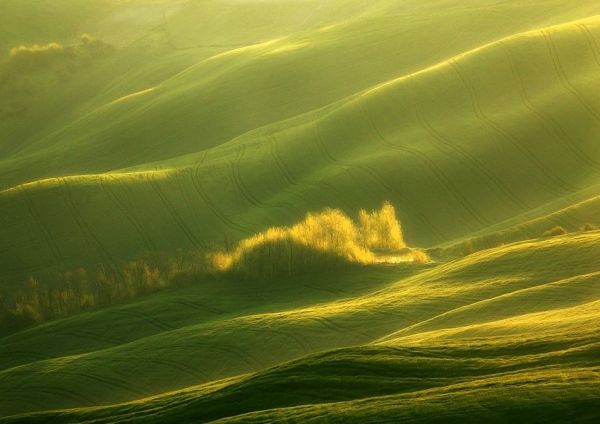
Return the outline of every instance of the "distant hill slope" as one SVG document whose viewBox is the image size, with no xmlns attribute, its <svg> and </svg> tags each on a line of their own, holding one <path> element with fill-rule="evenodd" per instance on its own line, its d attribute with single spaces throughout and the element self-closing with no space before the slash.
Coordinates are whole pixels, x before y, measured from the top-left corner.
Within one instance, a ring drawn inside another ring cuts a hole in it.
<svg viewBox="0 0 600 424">
<path fill-rule="evenodd" d="M 299 422 L 319 414 L 363 420 L 363 414 L 376 413 L 381 417 L 410 415 L 431 416 L 453 396 L 448 415 L 453 421 L 480 401 L 475 417 L 527 417 L 538 414 L 541 423 L 552 413 L 562 414 L 576 410 L 582 422 L 589 422 L 599 412 L 591 407 L 600 400 L 597 347 L 600 297 L 598 258 L 600 232 L 513 244 L 479 253 L 402 278 L 402 268 L 368 269 L 353 276 L 325 276 L 315 280 L 296 278 L 279 288 L 255 286 L 245 288 L 233 282 L 157 295 L 145 300 L 46 324 L 2 339 L 0 350 L 0 386 L 3 392 L 0 408 L 4 415 L 30 411 L 121 402 L 212 381 L 208 385 L 107 409 L 93 408 L 38 415 L 38 420 L 118 422 L 127 418 L 135 422 L 182 422 L 230 417 L 255 411 L 257 419 L 292 419 Z M 346 346 L 360 346 L 313 355 L 306 354 Z M 22 422 L 35 422 L 36 415 L 27 415 Z M 294 358 L 302 358 L 295 362 L 277 365 Z M 299 407 L 308 403 L 325 404 Z"/>
<path fill-rule="evenodd" d="M 308 211 L 330 206 L 353 210 L 389 199 L 397 206 L 411 244 L 430 246 L 459 239 L 568 196 L 575 202 L 597 194 L 589 188 L 599 183 L 600 152 L 595 141 L 600 133 L 600 100 L 596 94 L 600 64 L 600 19 L 592 18 L 514 35 L 457 55 L 426 69 L 380 83 L 320 109 L 263 126 L 210 149 L 144 165 L 101 174 L 58 177 L 15 186 L 0 193 L 3 223 L 1 242 L 10 244 L 10 255 L 3 258 L 2 269 L 7 275 L 55 267 L 117 261 L 150 250 L 189 249 L 227 237 L 235 240 L 274 224 L 288 224 Z M 85 156 L 114 163 L 111 153 L 120 151 L 118 166 L 126 165 L 129 158 L 174 148 L 170 155 L 177 155 L 186 141 L 177 132 L 187 131 L 202 139 L 207 128 L 177 119 L 188 115 L 164 103 L 191 110 L 186 98 L 199 99 L 188 84 L 197 85 L 195 70 L 225 67 L 239 55 L 252 63 L 279 59 L 313 50 L 300 43 L 278 41 L 212 59 L 171 79 L 161 87 L 108 104 L 69 126 L 68 131 L 90 129 L 105 138 L 106 131 L 97 119 L 106 117 L 113 127 L 123 125 L 119 135 L 96 144 L 90 137 L 75 144 L 62 131 L 54 135 L 62 141 L 48 150 L 34 143 L 8 164 L 22 171 L 57 166 L 65 173 L 74 166 L 87 168 Z M 154 111 L 163 118 L 168 110 L 177 129 L 156 139 L 129 132 L 125 127 L 154 120 Z M 215 124 L 232 128 L 238 124 L 222 117 L 206 115 Z M 44 164 L 23 166 L 33 157 L 43 158 Z M 239 111 L 238 121 L 253 115 L 246 109 Z M 53 150 L 64 153 L 52 160 L 46 155 Z M 225 102 L 240 98 L 233 95 L 220 96 Z M 257 101 L 257 97 L 242 97 L 248 101 Z"/>
</svg>

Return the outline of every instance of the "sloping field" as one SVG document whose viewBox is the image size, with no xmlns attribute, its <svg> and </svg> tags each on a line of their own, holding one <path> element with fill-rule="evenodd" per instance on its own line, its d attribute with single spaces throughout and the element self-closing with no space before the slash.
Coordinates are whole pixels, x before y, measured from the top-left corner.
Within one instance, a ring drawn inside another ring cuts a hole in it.
<svg viewBox="0 0 600 424">
<path fill-rule="evenodd" d="M 3 258 L 2 271 L 17 274 L 60 266 L 74 266 L 131 257 L 145 251 L 186 249 L 223 239 L 223 234 L 234 241 L 273 224 L 289 224 L 307 211 L 329 206 L 353 210 L 389 199 L 397 206 L 411 244 L 430 246 L 459 239 L 566 197 L 581 201 L 598 182 L 599 160 L 600 103 L 594 88 L 598 85 L 600 20 L 591 18 L 509 36 L 459 54 L 427 68 L 383 82 L 311 112 L 258 128 L 225 143 L 230 135 L 212 136 L 199 115 L 192 118 L 195 124 L 177 119 L 189 115 L 168 105 L 171 101 L 186 109 L 186 95 L 194 99 L 210 81 L 198 80 L 197 74 L 211 75 L 210 68 L 229 69 L 228 62 L 246 60 L 282 75 L 292 56 L 307 55 L 318 47 L 291 49 L 288 41 L 276 41 L 217 56 L 171 78 L 160 87 L 107 104 L 56 133 L 57 140 L 40 139 L 5 161 L 6 181 L 17 177 L 10 167 L 46 174 L 81 172 L 85 169 L 109 169 L 126 165 L 129 158 L 152 161 L 166 156 L 175 158 L 130 169 L 92 175 L 62 176 L 14 186 L 0 193 L 3 223 L 1 241 L 10 244 L 10 255 Z M 138 119 L 153 122 L 154 111 L 164 119 L 167 109 L 178 129 L 161 136 L 144 124 L 156 137 L 130 132 Z M 205 118 L 230 130 L 238 124 L 206 112 Z M 219 92 L 218 99 L 258 101 L 257 97 Z M 196 135 L 186 152 L 179 150 L 186 144 L 183 129 L 210 141 L 205 146 Z M 220 77 L 241 81 L 237 63 L 229 74 Z M 331 35 L 326 31 L 310 36 L 325 43 Z M 76 137 L 67 134 L 93 129 L 102 139 L 82 133 Z M 225 113 L 231 113 L 232 106 L 214 106 Z M 238 112 L 239 117 L 254 116 L 243 109 Z M 111 124 L 106 130 L 99 119 Z M 310 63 L 309 57 L 295 58 Z"/>
<path fill-rule="evenodd" d="M 239 241 L 276 226 L 293 226 L 309 213 L 335 207 L 352 217 L 360 209 L 374 210 L 387 200 L 396 208 L 407 246 L 427 249 L 434 261 L 424 264 L 380 264 L 296 275 L 289 278 L 242 280 L 230 275 L 197 281 L 102 308 L 95 308 L 0 336 L 0 422 L 318 422 L 600 422 L 600 142 L 600 4 L 594 0 L 479 0 L 465 3 L 455 0 L 272 0 L 2 0 L 0 10 L 0 302 L 32 276 L 55 276 L 78 269 L 121 269 L 130 260 L 156 255 L 174 260 L 190 252 L 225 251 Z"/>
<path fill-rule="evenodd" d="M 600 401 L 598 350 L 600 292 L 598 258 L 600 232 L 513 244 L 479 253 L 402 278 L 402 267 L 366 269 L 353 276 L 340 275 L 341 283 L 330 277 L 282 282 L 285 287 L 273 291 L 259 285 L 245 289 L 234 283 L 162 294 L 134 303 L 57 321 L 2 339 L 0 385 L 4 394 L 0 408 L 5 415 L 29 411 L 117 403 L 177 389 L 185 390 L 120 406 L 76 410 L 39 416 L 39 420 L 76 421 L 103 418 L 112 423 L 127 419 L 155 422 L 217 419 L 259 411 L 257 419 L 301 421 L 325 413 L 357 420 L 376 412 L 372 418 L 435 414 L 451 400 L 448 419 L 457 419 L 478 401 L 477 417 L 526 417 L 541 412 L 539 423 L 552 414 L 577 410 L 584 423 L 599 413 L 591 406 Z M 348 345 L 357 347 L 327 351 Z"/>
</svg>

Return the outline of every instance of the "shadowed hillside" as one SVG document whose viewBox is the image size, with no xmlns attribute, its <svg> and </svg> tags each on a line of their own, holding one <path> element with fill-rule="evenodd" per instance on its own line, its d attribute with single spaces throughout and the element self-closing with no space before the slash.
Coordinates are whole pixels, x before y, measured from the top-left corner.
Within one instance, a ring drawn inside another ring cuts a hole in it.
<svg viewBox="0 0 600 424">
<path fill-rule="evenodd" d="M 141 420 L 208 420 L 250 412 L 305 404 L 311 399 L 320 403 L 367 399 L 339 410 L 332 403 L 330 414 L 345 414 L 357 420 L 373 408 L 383 417 L 407 413 L 418 407 L 429 416 L 450 393 L 461 393 L 449 413 L 456 418 L 472 408 L 472 399 L 481 399 L 484 405 L 476 417 L 492 417 L 494 413 L 515 417 L 544 410 L 562 413 L 580 402 L 582 422 L 593 422 L 593 402 L 599 401 L 597 374 L 598 300 L 598 233 L 513 244 L 483 252 L 406 277 L 402 268 L 392 268 L 311 279 L 310 284 L 298 277 L 282 285 L 230 284 L 158 295 L 140 302 L 58 321 L 4 338 L 0 353 L 4 368 L 0 373 L 0 386 L 6 394 L 0 408 L 8 413 L 36 410 L 41 404 L 61 408 L 121 402 L 236 375 L 240 377 L 129 405 L 52 414 L 52 419 L 77 420 L 104 418 L 115 423 L 127 416 Z M 270 416 L 301 421 L 319 412 L 320 406 L 260 413 L 263 420 Z M 319 351 L 357 345 L 365 346 L 322 354 L 279 366 L 281 362 Z M 494 403 L 503 392 L 523 394 Z M 399 396 L 397 401 L 386 403 L 385 395 Z M 132 369 L 127 358 L 134 358 L 139 366 Z M 272 366 L 268 371 L 246 375 Z"/>
<path fill-rule="evenodd" d="M 600 216 L 600 3 L 590 0 L 476 0 L 371 0 L 241 0 L 3 0 L 0 4 L 0 395 L 0 422 L 483 422 L 598 422 L 600 397 L 598 352 Z"/>
</svg>

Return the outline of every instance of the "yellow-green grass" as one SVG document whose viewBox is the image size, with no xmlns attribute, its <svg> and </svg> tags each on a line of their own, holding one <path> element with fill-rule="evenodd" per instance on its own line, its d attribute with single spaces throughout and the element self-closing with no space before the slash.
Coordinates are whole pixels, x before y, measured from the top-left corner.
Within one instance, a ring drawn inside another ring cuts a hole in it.
<svg viewBox="0 0 600 424">
<path fill-rule="evenodd" d="M 408 245 L 444 249 L 448 256 L 465 253 L 465 241 L 473 239 L 475 253 L 453 262 L 415 266 L 375 266 L 268 281 L 211 281 L 46 323 L 0 339 L 0 417 L 25 413 L 16 422 L 180 422 L 219 419 L 230 422 L 331 421 L 379 422 L 409 420 L 416 422 L 546 421 L 598 422 L 598 343 L 600 231 L 541 238 L 543 232 L 558 224 L 573 232 L 587 222 L 598 224 L 600 185 L 600 78 L 600 6 L 597 1 L 479 1 L 468 4 L 455 0 L 408 1 L 316 0 L 247 1 L 143 0 L 7 0 L 0 2 L 0 51 L 21 45 L 76 44 L 84 32 L 116 47 L 113 53 L 59 77 L 47 69 L 33 70 L 18 81 L 30 87 L 13 98 L 0 97 L 0 110 L 13 99 L 22 113 L 0 116 L 0 292 L 32 274 L 123 263 L 146 253 L 222 247 L 274 226 L 292 225 L 308 212 L 337 207 L 349 215 L 389 200 L 396 206 Z M 0 58 L 0 79 L 7 65 Z"/>
<path fill-rule="evenodd" d="M 124 98 L 117 96 L 65 129 L 53 133 L 59 144 L 41 138 L 3 162 L 8 181 L 24 171 L 57 174 L 43 168 L 58 167 L 62 175 L 112 170 L 101 177 L 85 175 L 7 188 L 0 196 L 3 212 L 2 241 L 10 244 L 10 254 L 2 265 L 6 275 L 67 265 L 74 266 L 136 256 L 152 247 L 161 250 L 186 249 L 227 238 L 238 240 L 271 225 L 290 224 L 306 212 L 329 206 L 349 211 L 390 199 L 397 207 L 410 244 L 430 246 L 462 238 L 567 196 L 574 196 L 598 183 L 600 163 L 597 139 L 600 129 L 600 105 L 594 91 L 600 66 L 598 18 L 591 18 L 508 36 L 406 75 L 397 70 L 396 76 L 316 110 L 274 123 L 285 115 L 253 119 L 250 110 L 262 111 L 256 104 L 240 107 L 234 120 L 208 113 L 204 118 L 232 133 L 213 133 L 200 117 L 184 112 L 197 109 L 191 103 L 210 91 L 203 83 L 232 90 L 243 80 L 237 71 L 265 77 L 264 68 L 283 76 L 292 57 L 305 63 L 332 34 L 326 30 L 308 34 L 310 48 L 289 49 L 278 54 L 266 54 L 291 42 L 281 39 L 210 58 L 158 86 L 146 86 Z M 72 131 L 92 131 L 104 138 L 117 125 L 127 126 L 97 145 L 88 134 L 68 135 Z M 257 102 L 257 96 L 242 96 L 217 90 L 219 99 Z M 146 124 L 160 119 L 171 121 L 178 129 L 163 125 L 157 130 Z M 129 158 L 146 162 L 166 157 L 179 157 L 130 167 Z M 136 119 L 143 120 L 143 131 L 152 131 L 152 138 L 134 130 Z M 121 178 L 121 172 L 139 171 L 136 179 Z M 232 107 L 222 104 L 213 106 L 229 114 Z M 61 143 L 68 150 L 53 158 Z M 318 105 L 314 104 L 286 114 L 292 115 Z M 225 140 L 265 124 L 224 144 Z M 272 107 L 268 113 L 280 113 L 281 107 Z M 188 139 L 180 131 L 195 135 Z M 285 88 L 299 81 L 293 78 Z"/>
<path fill-rule="evenodd" d="M 136 302 L 45 324 L 2 339 L 0 385 L 4 394 L 0 407 L 4 415 L 30 411 L 103 405 L 135 400 L 174 390 L 185 391 L 106 409 L 92 408 L 39 415 L 38 420 L 79 421 L 103 418 L 109 423 L 125 419 L 160 422 L 203 421 L 255 412 L 258 420 L 305 419 L 322 414 L 360 421 L 367 410 L 387 419 L 404 414 L 433 417 L 446 402 L 455 402 L 449 413 L 452 420 L 467 412 L 479 417 L 516 417 L 553 411 L 565 420 L 578 410 L 583 423 L 598 415 L 590 406 L 600 399 L 598 375 L 598 344 L 600 309 L 600 269 L 596 260 L 600 247 L 598 232 L 514 244 L 476 253 L 465 258 L 406 276 L 406 268 L 366 268 L 361 272 L 299 278 L 281 282 L 281 286 L 227 282 L 160 294 Z M 304 356 L 346 346 L 358 347 Z M 241 377 L 219 383 L 209 383 L 237 375 Z M 210 384 L 202 388 L 190 388 L 201 383 Z M 27 415 L 24 422 L 36 417 Z"/>
</svg>

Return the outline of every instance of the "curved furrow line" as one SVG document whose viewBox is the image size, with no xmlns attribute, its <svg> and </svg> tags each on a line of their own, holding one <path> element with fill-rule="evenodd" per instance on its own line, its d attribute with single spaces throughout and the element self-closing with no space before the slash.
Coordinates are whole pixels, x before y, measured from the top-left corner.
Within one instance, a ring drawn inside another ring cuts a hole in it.
<svg viewBox="0 0 600 424">
<path fill-rule="evenodd" d="M 240 174 L 239 165 L 239 161 L 241 161 L 245 151 L 245 146 L 246 145 L 242 144 L 239 149 L 235 159 L 229 163 L 230 169 L 230 174 L 233 182 L 238 191 L 245 200 L 252 206 L 259 208 L 265 208 L 264 204 L 258 199 L 255 198 L 249 191 L 243 182 Z"/>
<path fill-rule="evenodd" d="M 397 145 L 388 141 L 379 130 L 371 118 L 369 114 L 365 112 L 365 116 L 371 127 L 379 139 L 381 144 L 391 150 L 399 151 L 413 156 L 420 160 L 430 171 L 433 176 L 446 188 L 451 195 L 469 214 L 474 219 L 483 227 L 492 225 L 487 219 L 477 212 L 469 201 L 451 181 L 438 169 L 433 161 L 424 153 L 416 149 L 404 146 Z"/>
<path fill-rule="evenodd" d="M 325 159 L 326 161 L 343 169 L 347 171 L 348 166 L 337 161 L 328 151 L 318 131 L 317 127 L 317 122 L 315 121 L 312 126 L 313 136 L 317 149 Z M 345 196 L 341 195 L 334 187 L 327 183 L 323 181 L 318 181 L 311 184 L 317 187 L 328 193 L 335 192 L 336 196 L 339 202 L 346 205 L 347 209 L 352 209 L 347 201 Z"/>
<path fill-rule="evenodd" d="M 316 181 L 302 181 L 300 185 L 308 186 L 312 187 L 325 193 L 329 196 L 334 196 L 338 199 L 338 204 L 343 205 L 345 210 L 351 210 L 355 209 L 355 205 L 348 203 L 347 198 L 340 193 L 338 189 L 326 182 L 321 180 Z M 330 204 L 326 206 L 331 206 Z"/>
<path fill-rule="evenodd" d="M 293 186 L 310 186 L 314 187 L 318 189 L 324 189 L 316 183 L 304 180 L 300 183 L 290 170 L 281 156 L 278 151 L 277 146 L 277 141 L 273 135 L 268 136 L 270 143 L 270 154 L 273 159 L 276 166 L 284 178 L 288 185 Z M 304 193 L 295 191 L 294 194 L 300 198 L 304 201 L 308 200 Z"/>
<path fill-rule="evenodd" d="M 172 360 L 153 358 L 143 358 L 143 363 L 152 363 L 174 369 L 186 374 L 189 374 L 196 378 L 199 381 L 212 381 L 214 378 L 206 373 L 181 363 Z"/>
<path fill-rule="evenodd" d="M 88 244 L 89 244 L 89 240 L 92 240 L 108 265 L 112 268 L 111 271 L 115 273 L 118 268 L 115 263 L 118 263 L 114 260 L 109 252 L 93 232 L 76 207 L 72 198 L 72 194 L 68 183 L 64 177 L 60 177 L 58 178 L 66 205 Z"/>
<path fill-rule="evenodd" d="M 288 184 L 297 186 L 298 182 L 289 169 L 279 154 L 277 150 L 277 142 L 273 135 L 268 137 L 270 142 L 270 153 L 274 160 L 274 162 Z"/>
<path fill-rule="evenodd" d="M 199 175 L 200 167 L 196 167 L 193 171 L 191 176 L 193 185 L 196 191 L 200 196 L 205 204 L 212 213 L 227 227 L 232 230 L 237 231 L 243 234 L 249 233 L 248 230 L 239 225 L 234 222 L 217 208 L 213 203 L 204 189 L 201 184 Z"/>
<path fill-rule="evenodd" d="M 294 206 L 288 203 L 284 204 L 266 204 L 253 195 L 244 182 L 240 172 L 241 162 L 246 150 L 246 144 L 241 144 L 235 160 L 230 163 L 230 168 L 233 181 L 236 187 L 244 199 L 253 206 L 259 208 L 286 208 L 290 209 Z"/>
<path fill-rule="evenodd" d="M 527 92 L 525 83 L 519 69 L 517 61 L 512 51 L 509 46 L 502 42 L 499 44 L 503 49 L 510 65 L 514 77 L 518 83 L 519 92 L 522 102 L 528 110 L 549 128 L 551 129 L 561 147 L 568 149 L 574 156 L 587 165 L 597 171 L 600 171 L 600 164 L 576 146 L 578 145 L 571 138 L 554 119 L 547 115 L 541 110 L 535 107 Z"/>
<path fill-rule="evenodd" d="M 36 398 L 32 399 L 31 395 L 32 391 L 27 389 L 19 389 L 11 388 L 10 393 L 10 397 L 4 396 L 9 399 L 10 402 L 26 402 L 30 408 L 33 405 L 37 407 L 41 411 L 47 409 L 47 401 L 43 399 L 38 396 Z M 7 412 L 6 411 L 2 411 L 3 415 Z M 0 411 L 2 405 L 0 402 Z M 1 420 L 4 416 L 0 418 Z"/>
<path fill-rule="evenodd" d="M 313 134 L 316 144 L 317 148 L 323 157 L 328 161 L 333 164 L 337 164 L 344 169 L 348 169 L 349 166 L 334 158 L 332 154 L 329 151 L 322 138 L 317 126 L 319 122 L 315 120 L 312 126 Z"/>
<path fill-rule="evenodd" d="M 76 331 L 64 332 L 58 331 L 53 334 L 63 335 L 73 337 L 86 339 L 109 344 L 113 346 L 117 346 L 126 342 L 122 340 L 104 337 L 93 333 L 80 331 Z M 49 334 L 48 332 L 44 334 Z"/>
<path fill-rule="evenodd" d="M 35 352 L 24 351 L 16 350 L 11 350 L 7 352 L 3 353 L 1 357 L 8 358 L 12 358 L 17 357 L 20 359 L 30 358 L 33 360 L 29 362 L 23 362 L 21 365 L 27 364 L 33 362 L 35 362 L 48 359 L 48 357 L 39 353 Z M 0 373 L 3 371 L 20 365 L 10 365 L 6 363 L 2 363 L 0 360 Z"/>
<path fill-rule="evenodd" d="M 11 387 L 10 392 L 11 394 L 16 393 L 26 393 L 30 394 L 33 393 L 37 394 L 40 393 L 48 395 L 61 397 L 69 399 L 74 402 L 76 402 L 78 406 L 87 405 L 96 405 L 97 402 L 88 398 L 80 393 L 64 388 L 65 387 L 58 388 L 43 386 L 33 386 L 29 385 L 25 388 Z M 31 397 L 25 397 L 25 399 L 30 401 Z"/>
<path fill-rule="evenodd" d="M 360 164 L 346 164 L 334 158 L 328 150 L 321 136 L 317 126 L 317 122 L 315 122 L 313 126 L 313 132 L 317 147 L 325 159 L 334 164 L 348 171 L 354 168 L 358 169 L 369 175 L 373 179 L 381 184 L 385 188 L 398 198 L 401 199 L 405 196 L 402 195 L 388 184 L 383 177 L 380 176 L 373 170 L 369 166 Z M 425 226 L 429 228 L 440 241 L 443 240 L 439 231 L 427 219 L 424 214 L 419 211 L 415 210 L 418 217 Z"/>
<path fill-rule="evenodd" d="M 104 177 L 101 177 L 100 182 L 101 188 L 111 203 L 113 203 L 122 214 L 133 227 L 144 245 L 150 253 L 157 250 L 146 236 L 139 222 L 129 212 L 127 207 L 124 202 L 122 202 L 106 182 Z M 109 176 L 115 183 L 118 183 L 118 179 L 112 176 Z"/>
<path fill-rule="evenodd" d="M 134 388 L 126 382 L 122 380 L 113 377 L 101 376 L 93 374 L 83 373 L 85 372 L 70 371 L 58 369 L 52 371 L 53 374 L 64 375 L 76 377 L 84 378 L 100 383 L 102 383 L 111 387 L 116 387 L 122 390 L 132 393 L 141 398 L 149 397 L 151 393 Z"/>
<path fill-rule="evenodd" d="M 357 329 L 353 328 L 348 328 L 340 325 L 336 323 L 332 320 L 321 316 L 317 316 L 308 318 L 319 323 L 324 327 L 336 332 L 341 333 L 339 332 L 346 333 L 357 334 L 362 336 L 368 339 L 373 339 L 373 336 L 372 336 Z"/>
<path fill-rule="evenodd" d="M 254 328 L 250 330 L 256 333 L 265 333 L 276 334 L 284 338 L 293 341 L 297 345 L 298 345 L 304 354 L 308 354 L 315 351 L 315 348 L 304 338 L 295 335 L 291 332 L 287 332 L 282 330 L 278 330 L 270 327 L 266 328 L 267 329 Z"/>
<path fill-rule="evenodd" d="M 240 174 L 239 163 L 242 159 L 245 152 L 246 146 L 243 144 L 241 144 L 235 159 L 229 163 L 232 179 L 236 187 L 244 199 L 251 205 L 258 208 L 263 208 L 264 204 L 260 200 L 255 198 L 249 191 L 243 182 Z"/>
<path fill-rule="evenodd" d="M 150 185 L 158 196 L 165 207 L 175 222 L 193 247 L 197 249 L 200 245 L 196 238 L 194 234 L 186 224 L 185 222 L 178 213 L 176 209 L 166 196 L 155 179 L 153 175 L 148 175 L 146 178 Z"/>
<path fill-rule="evenodd" d="M 597 42 L 595 38 L 587 26 L 583 22 L 575 25 L 581 29 L 587 41 L 596 63 L 600 68 L 600 47 Z"/>
<path fill-rule="evenodd" d="M 230 354 L 239 359 L 248 365 L 253 369 L 260 369 L 264 368 L 264 364 L 261 363 L 258 358 L 251 354 L 241 349 L 232 346 L 224 345 L 218 345 L 207 343 L 194 343 L 194 346 L 204 348 L 207 350 L 211 350 L 216 351 L 221 353 L 225 352 Z"/>
<path fill-rule="evenodd" d="M 501 180 L 488 171 L 484 163 L 465 149 L 464 149 L 457 143 L 453 143 L 438 131 L 423 117 L 419 111 L 414 111 L 420 125 L 430 136 L 432 139 L 445 146 L 453 152 L 453 156 L 462 162 L 470 164 L 471 169 L 484 175 L 489 181 L 495 187 L 509 200 L 516 205 L 522 210 L 528 210 L 529 208 L 503 184 Z"/>
<path fill-rule="evenodd" d="M 193 309 L 204 312 L 208 312 L 217 315 L 222 315 L 228 313 L 228 312 L 202 304 L 199 304 L 194 302 L 182 300 L 170 300 L 169 303 L 186 306 Z"/>
<path fill-rule="evenodd" d="M 345 163 L 339 160 L 334 158 L 327 148 L 323 139 L 322 138 L 317 126 L 319 122 L 314 121 L 312 128 L 313 136 L 317 149 L 321 154 L 326 161 L 342 169 L 348 173 L 357 165 L 349 164 Z M 335 190 L 336 193 L 340 202 L 345 204 L 348 210 L 354 209 L 355 205 L 347 202 L 346 197 L 338 194 L 337 190 Z M 324 187 L 327 186 L 326 191 L 334 190 L 332 186 L 323 182 L 319 182 L 323 188 Z"/>
<path fill-rule="evenodd" d="M 40 230 L 45 240 L 52 255 L 58 264 L 62 264 L 64 263 L 63 259 L 57 244 L 52 236 L 46 227 L 47 226 L 42 225 L 41 218 L 29 194 L 27 189 L 22 185 L 20 189 L 30 214 Z"/>
<path fill-rule="evenodd" d="M 107 338 L 88 331 L 77 330 L 73 330 L 57 328 L 53 328 L 51 329 L 44 329 L 44 335 L 46 336 L 50 335 L 59 336 L 66 336 L 83 338 L 100 342 L 108 343 L 114 345 L 118 345 L 126 342 L 123 339 Z M 44 360 L 49 357 L 44 356 Z"/>
<path fill-rule="evenodd" d="M 171 326 L 152 316 L 148 314 L 139 311 L 125 310 L 122 310 L 115 312 L 122 315 L 127 315 L 139 318 L 149 323 L 162 330 L 167 331 L 171 331 L 175 329 L 175 327 Z"/>
<path fill-rule="evenodd" d="M 320 286 L 314 286 L 304 283 L 297 283 L 299 284 L 303 287 L 308 288 L 312 290 L 328 293 L 336 295 L 351 296 L 352 294 L 351 292 L 340 290 L 333 290 Z"/>
<path fill-rule="evenodd" d="M 383 177 L 378 174 L 375 170 L 368 166 L 363 164 L 355 164 L 356 168 L 362 171 L 368 175 L 397 198 L 404 202 L 402 194 L 388 183 Z M 423 226 L 429 229 L 436 239 L 440 242 L 446 240 L 439 229 L 428 219 L 424 213 L 417 209 L 413 208 L 413 210 Z"/>
<path fill-rule="evenodd" d="M 187 168 L 183 168 L 185 169 L 175 171 L 174 175 L 174 179 L 176 182 L 183 198 L 186 204 L 191 216 L 194 216 L 196 212 L 196 208 L 194 207 L 193 202 L 189 194 L 189 190 L 186 189 L 186 184 L 191 176 L 191 169 Z"/>
<path fill-rule="evenodd" d="M 462 82 L 470 96 L 473 109 L 477 118 L 483 123 L 494 131 L 520 151 L 524 156 L 528 158 L 543 175 L 550 180 L 565 192 L 572 193 L 576 190 L 569 187 L 569 185 L 550 170 L 539 160 L 536 155 L 532 152 L 513 135 L 501 127 L 494 121 L 486 115 L 481 106 L 477 93 L 469 79 L 462 69 L 460 64 L 454 58 L 449 62 Z"/>
<path fill-rule="evenodd" d="M 558 76 L 562 86 L 573 95 L 584 108 L 598 121 L 600 121 L 600 113 L 591 105 L 587 101 L 578 90 L 571 82 L 568 78 L 568 76 L 563 67 L 558 52 L 558 50 L 551 35 L 546 31 L 542 29 L 541 33 L 544 39 L 554 66 L 555 71 Z"/>
</svg>

